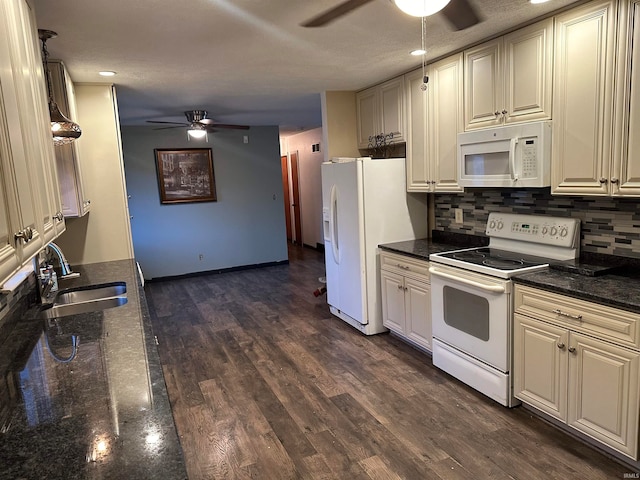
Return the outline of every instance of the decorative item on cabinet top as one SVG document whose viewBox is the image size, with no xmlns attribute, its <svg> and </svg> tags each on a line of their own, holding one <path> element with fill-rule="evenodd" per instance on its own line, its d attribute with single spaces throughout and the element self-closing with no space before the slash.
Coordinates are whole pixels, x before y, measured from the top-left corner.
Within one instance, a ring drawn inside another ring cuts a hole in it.
<svg viewBox="0 0 640 480">
<path fill-rule="evenodd" d="M 49 54 L 45 44 L 48 39 L 57 37 L 57 33 L 50 30 L 39 29 L 38 31 L 42 46 L 44 74 L 46 77 L 48 97 L 49 111 L 51 119 L 51 127 L 53 139 L 55 145 L 62 145 L 73 142 L 75 139 L 79 138 L 82 132 L 80 126 L 65 116 L 60 110 L 53 98 L 51 84 L 51 75 L 49 71 L 47 63 L 49 58 Z"/>
</svg>

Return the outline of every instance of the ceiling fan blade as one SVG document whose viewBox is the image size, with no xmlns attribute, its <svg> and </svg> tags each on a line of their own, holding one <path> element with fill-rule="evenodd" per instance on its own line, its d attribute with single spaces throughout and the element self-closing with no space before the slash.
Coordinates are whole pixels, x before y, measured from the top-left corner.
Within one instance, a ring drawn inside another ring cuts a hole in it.
<svg viewBox="0 0 640 480">
<path fill-rule="evenodd" d="M 319 27 L 324 26 L 344 15 L 374 0 L 346 0 L 334 7 L 312 18 L 301 24 L 304 27 Z"/>
<path fill-rule="evenodd" d="M 164 127 L 155 128 L 152 130 L 161 130 L 170 129 L 179 128 L 183 128 L 183 126 L 181 125 L 174 125 L 176 126 L 172 126 Z"/>
<path fill-rule="evenodd" d="M 250 128 L 250 126 L 242 125 L 226 124 L 214 123 L 206 126 L 208 127 L 206 128 L 214 128 L 233 129 L 237 129 L 246 130 Z"/>
<path fill-rule="evenodd" d="M 479 23 L 482 20 L 468 0 L 452 0 L 440 11 L 446 18 L 455 30 L 463 30 Z"/>
<path fill-rule="evenodd" d="M 164 124 L 183 125 L 188 125 L 188 124 L 181 122 L 160 121 L 153 121 L 147 120 L 147 123 Z"/>
</svg>

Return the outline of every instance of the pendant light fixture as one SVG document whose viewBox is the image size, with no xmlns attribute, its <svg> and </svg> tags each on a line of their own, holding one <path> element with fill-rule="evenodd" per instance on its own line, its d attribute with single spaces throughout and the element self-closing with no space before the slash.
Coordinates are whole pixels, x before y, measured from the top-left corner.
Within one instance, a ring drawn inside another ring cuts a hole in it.
<svg viewBox="0 0 640 480">
<path fill-rule="evenodd" d="M 80 136 L 82 132 L 80 126 L 65 116 L 60 110 L 53 98 L 51 79 L 51 73 L 48 67 L 48 62 L 49 54 L 46 47 L 46 40 L 57 37 L 57 33 L 50 30 L 38 29 L 39 37 L 42 43 L 42 47 L 44 74 L 46 78 L 47 86 L 49 111 L 51 122 L 51 129 L 54 145 L 64 145 L 72 142 Z"/>
<path fill-rule="evenodd" d="M 399 9 L 409 15 L 419 17 L 423 17 L 432 15 L 443 9 L 451 0 L 394 0 L 394 2 Z"/>
</svg>

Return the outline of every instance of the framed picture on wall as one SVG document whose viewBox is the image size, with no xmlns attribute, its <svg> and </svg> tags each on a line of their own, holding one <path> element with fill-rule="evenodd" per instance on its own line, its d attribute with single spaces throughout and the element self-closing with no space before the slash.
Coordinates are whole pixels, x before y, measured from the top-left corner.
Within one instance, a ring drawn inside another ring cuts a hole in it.
<svg viewBox="0 0 640 480">
<path fill-rule="evenodd" d="M 196 148 L 192 149 L 155 149 L 156 164 L 160 194 L 161 204 L 200 202 L 212 202 L 217 201 L 211 148 Z"/>
</svg>

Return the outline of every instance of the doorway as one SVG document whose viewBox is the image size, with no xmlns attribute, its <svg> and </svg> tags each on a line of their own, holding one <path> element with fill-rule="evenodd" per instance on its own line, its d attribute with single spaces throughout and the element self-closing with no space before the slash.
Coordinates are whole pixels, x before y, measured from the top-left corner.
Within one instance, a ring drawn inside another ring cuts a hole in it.
<svg viewBox="0 0 640 480">
<path fill-rule="evenodd" d="M 286 156 L 281 156 L 282 183 L 283 185 L 283 200 L 285 212 L 286 230 L 287 241 L 295 244 L 302 245 L 301 221 L 300 214 L 299 187 L 298 156 L 298 152 L 293 152 Z"/>
</svg>

